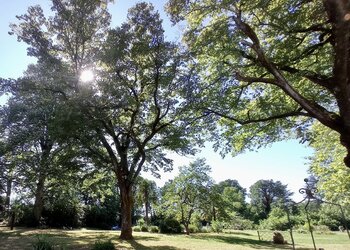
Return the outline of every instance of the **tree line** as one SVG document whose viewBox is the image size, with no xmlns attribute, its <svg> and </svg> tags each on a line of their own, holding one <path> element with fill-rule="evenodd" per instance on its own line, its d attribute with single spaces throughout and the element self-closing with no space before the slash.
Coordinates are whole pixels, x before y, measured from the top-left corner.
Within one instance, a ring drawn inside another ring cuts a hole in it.
<svg viewBox="0 0 350 250">
<path fill-rule="evenodd" d="M 69 203 L 102 204 L 106 199 L 112 203 L 117 202 L 114 194 L 119 193 L 121 239 L 131 239 L 135 198 L 134 193 L 141 171 L 150 171 L 157 176 L 160 169 L 172 170 L 172 161 L 165 153 L 171 151 L 181 154 L 194 154 L 206 140 L 214 140 L 214 147 L 224 155 L 230 152 L 235 154 L 288 138 L 299 138 L 317 149 L 320 136 L 328 128 L 340 149 L 338 156 L 348 155 L 350 142 L 349 109 L 349 34 L 350 27 L 348 15 L 350 7 L 346 2 L 323 1 L 269 1 L 200 1 L 170 0 L 165 7 L 173 22 L 187 21 L 182 44 L 166 41 L 160 16 L 151 4 L 139 3 L 129 10 L 126 21 L 117 27 L 111 28 L 111 16 L 107 7 L 110 1 L 88 0 L 51 0 L 51 16 L 47 16 L 39 5 L 30 7 L 26 14 L 17 16 L 18 22 L 11 25 L 11 34 L 28 45 L 27 54 L 38 59 L 17 79 L 1 79 L 1 93 L 9 96 L 7 104 L 1 108 L 1 191 L 4 195 L 4 207 L 10 207 L 9 197 L 14 190 L 33 203 L 34 224 L 39 225 L 48 199 L 53 202 L 70 197 Z M 330 190 L 327 171 L 338 174 L 330 164 L 333 156 L 316 154 L 311 170 L 321 177 L 325 192 Z M 195 209 L 182 207 L 183 213 L 180 219 L 185 227 L 189 226 L 187 213 L 192 216 Z M 273 209 L 265 200 L 265 217 Z M 168 183 L 167 190 L 176 192 L 176 185 Z M 339 197 L 350 190 L 346 187 L 338 192 Z M 213 206 L 214 218 L 222 213 Z M 83 79 L 84 72 L 90 72 L 91 79 Z M 344 165 L 349 166 L 349 157 L 345 156 Z M 345 179 L 350 173 L 343 168 Z M 192 194 L 180 199 L 191 200 Z M 318 129 L 315 119 L 323 125 Z M 52 209 L 57 208 L 59 204 L 52 203 Z M 106 192 L 115 198 L 107 199 Z M 323 162 L 321 170 L 316 162 Z"/>
</svg>

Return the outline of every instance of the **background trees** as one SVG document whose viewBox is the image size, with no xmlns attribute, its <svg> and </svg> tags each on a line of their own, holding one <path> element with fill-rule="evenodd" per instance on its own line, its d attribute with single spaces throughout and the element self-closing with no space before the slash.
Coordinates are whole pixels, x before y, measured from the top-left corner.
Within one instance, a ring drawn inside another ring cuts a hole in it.
<svg viewBox="0 0 350 250">
<path fill-rule="evenodd" d="M 277 203 L 279 202 L 283 204 L 287 202 L 290 198 L 292 194 L 291 192 L 287 190 L 287 185 L 284 185 L 279 181 L 274 182 L 273 180 L 259 180 L 250 187 L 250 194 L 251 204 L 256 207 L 261 211 L 259 211 L 261 218 L 267 218 L 267 217 L 271 211 L 273 203 Z"/>
<path fill-rule="evenodd" d="M 341 143 L 347 150 L 347 156 L 344 160 L 346 165 L 350 167 L 349 146 L 350 103 L 349 64 L 349 37 L 350 25 L 346 17 L 350 7 L 347 2 L 331 1 L 292 1 L 287 0 L 278 2 L 254 1 L 207 1 L 169 0 L 167 7 L 175 23 L 186 19 L 187 29 L 184 35 L 184 40 L 198 62 L 196 68 L 201 74 L 201 90 L 199 98 L 204 104 L 201 108 L 208 115 L 218 116 L 223 129 L 221 136 L 227 138 L 234 152 L 241 152 L 246 149 L 256 147 L 292 136 L 307 139 L 307 130 L 313 118 L 339 134 Z"/>
<path fill-rule="evenodd" d="M 205 159 L 198 159 L 188 166 L 184 166 L 179 169 L 179 175 L 169 182 L 163 187 L 162 206 L 162 210 L 165 215 L 169 217 L 174 217 L 184 225 L 186 233 L 189 234 L 189 226 L 195 214 L 200 215 L 205 212 L 204 210 L 207 206 L 209 195 L 209 190 L 213 183 L 212 179 L 209 175 L 210 167 L 205 164 Z"/>
</svg>

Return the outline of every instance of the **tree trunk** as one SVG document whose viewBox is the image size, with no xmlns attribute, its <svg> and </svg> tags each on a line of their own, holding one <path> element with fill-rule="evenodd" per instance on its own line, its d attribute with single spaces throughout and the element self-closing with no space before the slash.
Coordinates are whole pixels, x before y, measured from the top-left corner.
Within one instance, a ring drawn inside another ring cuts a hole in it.
<svg viewBox="0 0 350 250">
<path fill-rule="evenodd" d="M 213 213 L 213 221 L 216 221 L 216 210 L 214 205 L 212 209 Z"/>
<path fill-rule="evenodd" d="M 119 182 L 119 185 L 121 197 L 121 232 L 120 239 L 127 240 L 129 240 L 133 238 L 132 233 L 132 212 L 133 204 L 132 185 L 128 184 L 126 180 Z"/>
<path fill-rule="evenodd" d="M 185 223 L 184 222 L 185 232 L 186 230 L 186 235 L 189 235 L 190 233 L 189 228 L 189 224 Z"/>
<path fill-rule="evenodd" d="M 145 221 L 148 226 L 149 222 L 149 215 L 148 217 L 149 213 L 149 203 L 147 200 L 145 203 Z"/>
<path fill-rule="evenodd" d="M 38 226 L 40 225 L 40 221 L 42 214 L 44 203 L 44 185 L 46 177 L 43 173 L 40 173 L 39 178 L 36 189 L 35 194 L 35 200 L 33 212 L 36 226 Z"/>
<path fill-rule="evenodd" d="M 12 180 L 10 177 L 8 180 L 7 178 L 6 189 L 6 193 L 5 202 L 4 206 L 5 204 L 5 209 L 9 210 L 10 208 L 10 201 L 12 190 Z"/>
</svg>

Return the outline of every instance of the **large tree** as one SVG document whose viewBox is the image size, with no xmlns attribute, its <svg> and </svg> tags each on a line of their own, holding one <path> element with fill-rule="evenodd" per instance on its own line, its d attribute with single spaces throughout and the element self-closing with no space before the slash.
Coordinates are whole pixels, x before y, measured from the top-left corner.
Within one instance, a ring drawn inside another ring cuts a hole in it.
<svg viewBox="0 0 350 250">
<path fill-rule="evenodd" d="M 267 218 L 272 208 L 273 204 L 278 202 L 285 203 L 290 200 L 290 196 L 293 194 L 287 189 L 287 185 L 283 185 L 280 181 L 266 180 L 259 180 L 253 184 L 250 188 L 250 192 L 249 196 L 251 200 L 251 204 L 256 207 L 261 211 L 261 218 Z"/>
<path fill-rule="evenodd" d="M 133 201 L 132 189 L 137 177 L 143 169 L 156 173 L 160 168 L 171 169 L 172 161 L 166 158 L 165 149 L 181 153 L 192 153 L 191 148 L 199 138 L 197 133 L 195 140 L 189 139 L 194 128 L 195 117 L 189 110 L 187 83 L 193 79 L 187 75 L 180 75 L 184 68 L 177 46 L 164 40 L 164 33 L 159 15 L 150 4 L 140 3 L 130 10 L 126 22 L 115 29 L 109 28 L 110 16 L 105 8 L 96 0 L 83 1 L 79 0 L 53 0 L 53 18 L 46 18 L 40 7 L 31 7 L 27 14 L 19 17 L 21 24 L 12 26 L 19 39 L 29 44 L 28 54 L 38 57 L 40 62 L 51 65 L 61 72 L 60 80 L 53 79 L 47 89 L 60 95 L 65 102 L 58 118 L 63 133 L 79 141 L 86 150 L 86 154 L 102 167 L 108 168 L 114 172 L 118 181 L 121 198 L 121 239 L 132 239 L 131 216 Z M 94 71 L 95 77 L 86 83 L 80 76 L 88 68 Z"/>
<path fill-rule="evenodd" d="M 197 60 L 198 68 L 202 73 L 203 102 L 209 100 L 205 113 L 220 117 L 224 136 L 231 141 L 235 152 L 272 142 L 292 135 L 307 139 L 306 128 L 309 128 L 311 119 L 315 119 L 339 134 L 341 144 L 347 149 L 347 155 L 344 159 L 345 164 L 350 167 L 350 16 L 350 2 L 343 0 L 325 0 L 321 1 L 289 0 L 276 1 L 254 0 L 233 0 L 225 1 L 203 0 L 199 1 L 189 0 L 169 0 L 167 7 L 175 23 L 186 19 L 187 28 L 183 38 Z"/>
</svg>

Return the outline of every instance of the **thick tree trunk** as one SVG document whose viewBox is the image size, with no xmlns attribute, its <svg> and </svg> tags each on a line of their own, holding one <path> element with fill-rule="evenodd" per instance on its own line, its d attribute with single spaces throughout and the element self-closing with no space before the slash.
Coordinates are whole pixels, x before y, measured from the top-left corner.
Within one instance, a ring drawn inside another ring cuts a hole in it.
<svg viewBox="0 0 350 250">
<path fill-rule="evenodd" d="M 125 181 L 121 182 L 119 182 L 119 185 L 121 197 L 121 232 L 120 239 L 127 240 L 129 240 L 133 238 L 132 233 L 132 213 L 133 203 L 132 186 Z"/>
<path fill-rule="evenodd" d="M 36 187 L 35 196 L 35 201 L 33 211 L 36 227 L 40 225 L 40 220 L 41 218 L 44 205 L 44 185 L 46 177 L 45 175 L 41 173 L 39 176 L 39 179 Z"/>
</svg>

